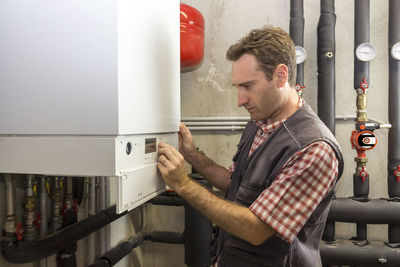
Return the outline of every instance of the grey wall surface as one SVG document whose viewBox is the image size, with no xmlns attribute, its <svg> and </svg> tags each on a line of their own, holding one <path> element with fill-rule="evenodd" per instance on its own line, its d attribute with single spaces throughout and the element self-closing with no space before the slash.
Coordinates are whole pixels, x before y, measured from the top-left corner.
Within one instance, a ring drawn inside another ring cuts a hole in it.
<svg viewBox="0 0 400 267">
<path fill-rule="evenodd" d="M 225 53 L 230 44 L 235 42 L 252 29 L 268 24 L 280 27 L 287 31 L 289 30 L 289 0 L 253 0 L 249 1 L 237 0 L 183 0 L 183 2 L 197 8 L 205 17 L 205 51 L 204 60 L 199 68 L 181 75 L 181 117 L 221 116 L 225 117 L 236 116 L 248 116 L 247 111 L 237 107 L 236 89 L 231 86 L 231 63 L 225 60 Z M 336 115 L 356 115 L 356 94 L 353 88 L 353 65 L 354 1 L 336 0 Z M 371 63 L 370 88 L 368 92 L 368 117 L 384 122 L 388 121 L 387 107 L 388 89 L 387 31 L 388 2 L 380 0 L 371 0 L 371 42 L 377 46 L 378 55 Z M 184 223 L 184 215 L 183 208 L 165 207 L 158 207 L 146 204 L 144 214 L 142 209 L 135 211 L 131 216 L 127 216 L 112 224 L 112 246 L 125 240 L 132 234 L 141 229 L 140 222 L 141 216 L 145 216 L 147 230 L 183 231 Z M 304 98 L 317 112 L 317 65 L 316 61 L 317 27 L 320 9 L 318 0 L 304 0 L 305 24 L 304 45 L 308 55 L 305 65 L 305 91 Z M 159 267 L 184 266 L 184 250 L 182 245 L 155 244 L 147 242 L 116 266 Z M 240 136 L 240 132 L 213 132 L 193 132 L 195 144 L 211 158 L 223 166 L 229 166 Z M 367 152 L 368 161 L 367 170 L 370 175 L 370 198 L 387 197 L 386 167 L 387 161 L 387 130 L 377 130 L 378 144 L 374 150 Z M 343 177 L 339 183 L 337 197 L 352 196 L 352 175 L 356 166 L 354 160 L 357 152 L 351 148 L 349 140 L 351 132 L 354 128 L 354 121 L 336 121 L 336 136 L 344 151 L 345 167 Z M 336 223 L 337 237 L 347 239 L 357 234 L 355 224 Z M 368 226 L 368 239 L 387 241 L 387 226 Z M 0 266 L 15 266 L 31 267 L 31 264 L 19 265 L 7 264 L 0 256 Z M 4 212 L 4 206 L 0 205 L 0 215 Z M 3 195 L 3 184 L 0 184 L 0 194 Z M 79 253 L 84 255 L 82 247 Z M 84 266 L 82 261 L 79 266 Z M 0 218 L 1 224 L 4 218 Z"/>
</svg>

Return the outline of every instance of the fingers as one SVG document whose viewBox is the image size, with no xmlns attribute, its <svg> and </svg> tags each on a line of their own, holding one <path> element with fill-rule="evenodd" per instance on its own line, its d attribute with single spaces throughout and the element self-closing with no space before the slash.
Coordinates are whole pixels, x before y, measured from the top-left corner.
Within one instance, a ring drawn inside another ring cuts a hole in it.
<svg viewBox="0 0 400 267">
<path fill-rule="evenodd" d="M 180 132 L 186 130 L 184 129 L 188 129 L 187 128 L 184 123 L 180 123 L 179 126 L 179 130 Z"/>
<path fill-rule="evenodd" d="M 161 142 L 158 143 L 159 148 L 163 148 L 172 147 L 171 145 Z"/>
<path fill-rule="evenodd" d="M 159 170 L 163 178 L 168 172 L 168 171 L 167 167 L 166 167 L 159 161 L 157 164 Z"/>
<path fill-rule="evenodd" d="M 172 146 L 165 143 L 158 143 L 158 148 L 159 146 L 158 152 L 159 154 L 163 154 L 167 153 L 167 155 L 181 156 L 181 153 Z"/>
<path fill-rule="evenodd" d="M 174 157 L 179 158 L 177 159 L 183 158 L 181 154 L 172 146 L 165 143 L 161 143 L 160 141 L 159 146 L 159 155 L 164 155 L 169 159 L 171 160 Z"/>
<path fill-rule="evenodd" d="M 191 137 L 191 133 L 189 129 L 184 125 L 186 124 L 180 123 L 179 128 L 179 132 L 182 136 L 183 139 L 187 139 Z"/>
<path fill-rule="evenodd" d="M 162 164 L 162 166 L 165 166 L 165 168 L 168 160 L 164 155 L 160 155 L 162 156 L 159 156 L 159 158 L 158 162 Z"/>
<path fill-rule="evenodd" d="M 178 133 L 178 137 L 179 147 L 181 148 L 183 144 L 183 137 L 181 133 L 179 131 Z"/>
<path fill-rule="evenodd" d="M 165 156 L 163 155 L 159 156 L 158 164 L 159 163 L 161 163 L 162 167 L 166 168 L 171 167 L 173 167 L 172 161 Z"/>
<path fill-rule="evenodd" d="M 170 160 L 164 155 L 160 155 L 159 158 L 157 165 L 160 171 L 163 176 L 167 174 L 169 171 L 169 169 L 173 169 L 174 166 Z"/>
</svg>

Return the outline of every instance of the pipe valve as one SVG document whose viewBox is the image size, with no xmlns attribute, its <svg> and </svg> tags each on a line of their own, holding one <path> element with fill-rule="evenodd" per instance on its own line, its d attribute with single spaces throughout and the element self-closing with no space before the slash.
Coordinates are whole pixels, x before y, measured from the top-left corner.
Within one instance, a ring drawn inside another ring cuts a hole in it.
<svg viewBox="0 0 400 267">
<path fill-rule="evenodd" d="M 18 241 L 21 241 L 23 238 L 23 226 L 22 222 L 18 222 L 16 226 L 16 230 L 15 233 Z"/>
<path fill-rule="evenodd" d="M 302 97 L 303 92 L 303 88 L 307 88 L 306 87 L 300 84 L 296 84 L 295 88 L 299 96 Z"/>
<path fill-rule="evenodd" d="M 369 175 L 368 174 L 365 169 L 365 166 L 362 166 L 362 168 L 359 173 L 359 177 L 363 178 L 362 179 L 363 184 L 365 182 L 365 178 Z"/>
<path fill-rule="evenodd" d="M 397 179 L 398 184 L 400 181 L 400 164 L 394 172 L 395 179 L 396 177 Z"/>
<path fill-rule="evenodd" d="M 369 87 L 368 83 L 367 82 L 365 77 L 363 77 L 363 80 L 360 85 L 360 89 L 363 90 L 364 95 L 365 93 L 365 92 Z"/>
<path fill-rule="evenodd" d="M 38 213 L 35 220 L 34 220 L 33 224 L 35 224 L 38 231 L 40 231 L 42 222 L 42 217 L 41 213 Z"/>
</svg>

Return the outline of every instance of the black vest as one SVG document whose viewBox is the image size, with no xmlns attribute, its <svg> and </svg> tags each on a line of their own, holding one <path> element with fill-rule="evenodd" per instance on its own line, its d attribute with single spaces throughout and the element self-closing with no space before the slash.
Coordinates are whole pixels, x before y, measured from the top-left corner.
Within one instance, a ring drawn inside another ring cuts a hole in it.
<svg viewBox="0 0 400 267">
<path fill-rule="evenodd" d="M 225 198 L 247 207 L 253 203 L 264 190 L 270 186 L 288 159 L 296 153 L 314 142 L 323 141 L 327 143 L 333 148 L 339 163 L 339 167 L 337 181 L 343 173 L 343 160 L 340 147 L 331 132 L 312 110 L 310 106 L 305 104 L 277 128 L 273 132 L 269 138 L 248 157 L 250 148 L 258 128 L 256 124 L 252 121 L 248 123 L 238 146 L 238 150 L 233 159 L 236 164 L 231 183 Z M 298 267 L 321 266 L 319 251 L 319 245 L 330 206 L 331 201 L 334 194 L 334 188 L 326 194 L 305 225 L 291 244 L 284 241 L 279 237 L 274 235 L 259 246 L 255 246 L 220 229 L 217 235 L 215 255 L 220 255 L 219 262 L 219 267 L 242 267 L 273 266 Z"/>
</svg>

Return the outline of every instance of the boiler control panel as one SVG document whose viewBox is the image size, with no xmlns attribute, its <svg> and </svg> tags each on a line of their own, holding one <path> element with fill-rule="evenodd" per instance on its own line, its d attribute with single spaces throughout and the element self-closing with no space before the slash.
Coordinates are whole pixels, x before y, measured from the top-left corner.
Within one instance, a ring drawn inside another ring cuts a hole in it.
<svg viewBox="0 0 400 267">
<path fill-rule="evenodd" d="M 158 159 L 158 146 L 159 142 L 167 143 L 177 148 L 178 146 L 178 133 L 167 133 L 165 134 L 129 136 L 127 137 L 119 137 L 117 151 L 119 151 L 117 161 L 119 163 L 118 167 L 120 174 L 117 178 L 118 199 L 117 200 L 117 210 L 119 213 L 126 210 L 130 210 L 144 203 L 165 190 L 166 186 L 162 179 L 157 167 Z"/>
</svg>

